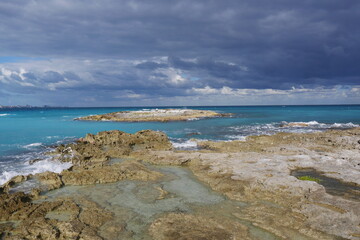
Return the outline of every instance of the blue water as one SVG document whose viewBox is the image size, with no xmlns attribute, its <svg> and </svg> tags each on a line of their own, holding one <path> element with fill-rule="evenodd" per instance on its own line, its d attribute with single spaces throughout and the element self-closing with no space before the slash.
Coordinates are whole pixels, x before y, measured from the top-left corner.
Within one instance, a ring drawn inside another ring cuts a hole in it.
<svg viewBox="0 0 360 240">
<path fill-rule="evenodd" d="M 279 131 L 300 132 L 307 132 L 323 130 L 331 128 L 347 128 L 360 125 L 360 105 L 342 105 L 340 106 L 256 106 L 230 107 L 187 107 L 193 109 L 199 109 L 212 110 L 224 113 L 234 113 L 233 117 L 207 119 L 190 121 L 161 123 L 154 122 L 140 123 L 100 122 L 72 121 L 77 117 L 95 114 L 100 114 L 117 111 L 140 110 L 144 108 L 93 108 L 25 109 L 0 109 L 0 185 L 10 177 L 19 173 L 25 174 L 54 169 L 50 164 L 45 164 L 30 166 L 27 161 L 38 157 L 52 145 L 70 141 L 83 136 L 87 133 L 96 133 L 100 131 L 116 129 L 131 133 L 145 129 L 161 130 L 168 134 L 177 147 L 185 147 L 189 144 L 188 140 L 192 138 L 218 140 L 230 140 L 243 139 L 245 135 L 272 134 Z M 284 128 L 279 126 L 284 122 L 309 122 L 309 127 L 298 127 Z"/>
</svg>

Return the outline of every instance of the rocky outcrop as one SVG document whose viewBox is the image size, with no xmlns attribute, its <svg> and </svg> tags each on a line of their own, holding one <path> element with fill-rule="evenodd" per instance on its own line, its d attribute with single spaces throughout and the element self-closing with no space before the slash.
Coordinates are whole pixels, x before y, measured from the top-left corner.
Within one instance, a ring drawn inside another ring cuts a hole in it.
<svg viewBox="0 0 360 240">
<path fill-rule="evenodd" d="M 129 156 L 132 152 L 144 150 L 168 150 L 172 149 L 172 145 L 167 136 L 162 132 L 147 130 L 140 131 L 134 134 L 130 134 L 116 130 L 108 131 L 100 132 L 96 135 L 92 134 L 87 134 L 86 137 L 80 139 L 75 143 L 60 146 L 51 154 L 59 155 L 59 159 L 62 161 L 70 161 L 77 166 L 85 166 L 88 168 L 95 166 L 100 166 L 106 164 L 112 158 L 121 158 Z"/>
<path fill-rule="evenodd" d="M 131 111 L 126 111 L 116 112 L 99 115 L 94 115 L 77 118 L 74 120 L 99 121 L 106 121 L 129 122 L 140 122 L 157 121 L 161 122 L 176 121 L 182 121 L 193 120 L 202 118 L 221 117 L 227 117 L 232 115 L 230 114 L 225 114 L 207 110 L 180 109 L 151 109 L 153 110 Z"/>
</svg>

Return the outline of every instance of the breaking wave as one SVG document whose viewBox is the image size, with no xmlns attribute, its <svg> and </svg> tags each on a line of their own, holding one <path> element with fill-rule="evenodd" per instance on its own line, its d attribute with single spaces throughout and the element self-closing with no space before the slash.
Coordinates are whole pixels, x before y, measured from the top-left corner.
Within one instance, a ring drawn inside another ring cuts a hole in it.
<svg viewBox="0 0 360 240">
<path fill-rule="evenodd" d="M 189 140 L 178 139 L 174 139 L 171 141 L 174 148 L 180 150 L 194 150 L 198 149 L 197 142 L 197 141 L 191 139 Z"/>
<path fill-rule="evenodd" d="M 61 162 L 56 159 L 56 156 L 50 156 L 45 153 L 53 150 L 53 148 L 48 147 L 40 143 L 33 143 L 21 147 L 23 149 L 20 153 L 2 156 L 0 156 L 0 186 L 8 181 L 13 177 L 20 175 L 27 175 L 40 173 L 48 171 L 53 172 L 59 173 L 64 170 L 69 168 L 73 165 L 68 162 Z M 24 152 L 24 148 L 26 151 Z"/>
<path fill-rule="evenodd" d="M 331 129 L 348 129 L 360 126 L 360 125 L 349 122 L 350 123 L 320 123 L 316 121 L 300 122 L 288 122 L 282 121 L 282 122 L 263 124 L 250 125 L 234 126 L 228 128 L 228 133 L 224 136 L 228 140 L 245 140 L 246 136 L 255 135 L 271 135 L 279 132 L 300 133 L 307 133 L 323 131 Z"/>
<path fill-rule="evenodd" d="M 38 147 L 42 146 L 42 143 L 33 143 L 23 146 L 24 148 L 29 149 Z"/>
</svg>

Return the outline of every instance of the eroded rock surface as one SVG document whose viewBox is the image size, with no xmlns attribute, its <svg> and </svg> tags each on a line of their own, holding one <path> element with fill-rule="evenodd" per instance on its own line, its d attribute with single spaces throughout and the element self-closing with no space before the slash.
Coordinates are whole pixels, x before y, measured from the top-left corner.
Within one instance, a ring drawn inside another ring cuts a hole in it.
<svg viewBox="0 0 360 240">
<path fill-rule="evenodd" d="M 107 121 L 130 122 L 135 122 L 158 121 L 162 122 L 175 121 L 181 121 L 192 120 L 201 118 L 222 117 L 229 116 L 232 114 L 223 114 L 212 111 L 206 110 L 181 109 L 151 109 L 153 110 L 131 111 L 126 111 L 116 112 L 99 115 L 95 115 L 77 118 L 75 120 L 100 121 Z"/>
<path fill-rule="evenodd" d="M 164 133 L 146 130 L 133 134 L 116 131 L 102 132 L 96 135 L 90 134 L 74 143 L 59 147 L 53 154 L 63 161 L 71 162 L 73 166 L 59 174 L 50 172 L 24 177 L 16 177 L 2 187 L 0 195 L 0 235 L 6 239 L 98 239 L 116 236 L 127 227 L 125 224 L 118 227 L 112 219 L 112 214 L 89 200 L 76 198 L 56 199 L 52 201 L 35 200 L 41 198 L 41 192 L 67 186 L 117 182 L 123 180 L 153 181 L 162 177 L 162 174 L 148 167 L 143 161 L 154 164 L 182 166 L 187 166 L 201 181 L 206 183 L 214 190 L 224 194 L 230 199 L 247 203 L 246 206 L 228 210 L 226 219 L 220 215 L 222 204 L 217 205 L 218 211 L 211 214 L 211 207 L 192 213 L 169 213 L 160 216 L 149 226 L 149 233 L 156 239 L 258 239 L 249 233 L 249 226 L 241 223 L 244 221 L 267 231 L 280 239 L 342 239 L 360 239 L 360 201 L 356 197 L 359 192 L 349 192 L 354 198 L 330 195 L 321 184 L 313 181 L 304 181 L 290 175 L 294 169 L 312 168 L 327 176 L 356 185 L 360 185 L 360 128 L 348 130 L 334 130 L 321 133 L 302 134 L 282 133 L 271 136 L 258 136 L 248 137 L 246 141 L 220 142 L 199 142 L 200 151 L 175 151 Z M 20 193 L 7 193 L 10 188 L 29 179 L 35 179 L 41 183 L 41 187 L 30 194 Z M 154 201 L 167 200 L 172 194 L 160 189 Z M 97 234 L 102 227 L 102 236 Z"/>
<path fill-rule="evenodd" d="M 360 128 L 342 131 L 338 130 L 319 133 L 303 134 L 281 133 L 271 136 L 256 136 L 248 137 L 246 141 L 220 142 L 199 142 L 198 146 L 204 150 L 188 152 L 181 151 L 177 152 L 167 151 L 145 154 L 148 162 L 161 164 L 186 165 L 203 181 L 207 183 L 215 190 L 223 193 L 232 199 L 253 203 L 251 207 L 246 208 L 240 216 L 250 221 L 284 239 L 292 239 L 292 232 L 301 233 L 312 239 L 333 239 L 328 235 L 323 235 L 324 232 L 349 239 L 359 239 L 360 227 L 360 197 L 356 200 L 360 193 L 356 191 L 350 192 L 356 197 L 336 196 L 329 195 L 322 185 L 313 181 L 302 181 L 290 175 L 293 169 L 312 168 L 328 176 L 359 186 L 360 180 Z"/>
<path fill-rule="evenodd" d="M 4 194 L 0 195 L 0 237 L 7 239 L 94 239 L 98 240 L 103 239 L 97 233 L 97 228 L 106 222 L 112 219 L 112 215 L 107 210 L 101 209 L 94 203 L 84 199 L 76 202 L 72 199 L 63 199 L 51 202 L 33 203 L 34 196 L 22 193 L 17 193 L 13 194 Z"/>
<path fill-rule="evenodd" d="M 107 163 L 112 158 L 121 158 L 129 156 L 130 152 L 148 149 L 146 150 L 168 150 L 172 149 L 172 145 L 167 136 L 162 132 L 147 130 L 140 131 L 134 134 L 131 134 L 116 130 L 108 131 L 100 132 L 96 135 L 92 134 L 87 134 L 86 137 L 80 139 L 75 143 L 59 146 L 53 154 L 58 154 L 60 159 L 63 161 L 71 161 L 74 165 L 87 167 L 103 165 Z"/>
</svg>

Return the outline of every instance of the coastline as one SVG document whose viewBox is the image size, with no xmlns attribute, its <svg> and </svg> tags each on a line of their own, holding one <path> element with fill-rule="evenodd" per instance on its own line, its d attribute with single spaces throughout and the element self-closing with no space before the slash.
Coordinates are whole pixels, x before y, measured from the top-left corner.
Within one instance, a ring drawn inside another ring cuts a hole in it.
<svg viewBox="0 0 360 240">
<path fill-rule="evenodd" d="M 303 169 L 315 169 L 327 177 L 336 178 L 344 182 L 351 182 L 353 186 L 360 186 L 358 162 L 360 127 L 348 130 L 330 130 L 325 132 L 297 134 L 293 133 L 280 133 L 270 136 L 252 136 L 243 141 L 221 142 L 198 142 L 199 150 L 191 151 L 174 150 L 166 135 L 160 132 L 150 131 L 142 131 L 135 134 L 129 134 L 118 131 L 104 132 L 94 135 L 90 134 L 74 143 L 58 147 L 55 153 L 64 162 L 71 162 L 73 167 L 58 174 L 49 172 L 27 177 L 15 177 L 2 189 L 1 200 L 6 202 L 1 209 L 2 223 L 0 229 L 7 240 L 12 238 L 11 232 L 21 236 L 21 227 L 39 229 L 23 219 L 24 217 L 34 220 L 32 215 L 26 215 L 30 208 L 44 209 L 38 220 L 47 224 L 47 229 L 66 224 L 70 224 L 71 220 L 65 221 L 55 220 L 48 217 L 53 208 L 46 210 L 54 201 L 33 204 L 54 189 L 80 185 L 108 184 L 132 180 L 151 182 L 164 177 L 162 172 L 154 171 L 150 166 L 169 165 L 189 168 L 200 181 L 205 183 L 214 191 L 225 195 L 228 199 L 239 202 L 245 202 L 248 206 L 238 209 L 231 207 L 233 214 L 232 220 L 223 216 L 210 217 L 210 209 L 204 205 L 205 211 L 163 214 L 148 225 L 150 235 L 158 239 L 172 232 L 187 229 L 191 226 L 200 227 L 209 238 L 220 231 L 227 236 L 241 236 L 245 239 L 254 239 L 249 232 L 249 227 L 238 222 L 249 221 L 253 225 L 281 239 L 286 239 L 298 236 L 310 239 L 335 239 L 339 237 L 350 239 L 359 239 L 360 204 L 358 200 L 358 190 L 341 195 L 330 195 L 321 183 L 300 180 L 290 174 L 292 170 Z M 9 194 L 5 192 L 29 179 L 36 179 L 40 184 L 40 189 L 34 189 L 28 194 L 18 192 Z M 93 222 L 90 236 L 99 236 L 100 227 L 110 220 L 114 213 L 110 211 Z M 55 199 L 59 205 L 56 209 L 80 200 L 70 199 L 64 200 Z M 158 202 L 169 197 L 166 189 L 159 188 Z M 79 205 L 93 204 L 92 211 L 100 212 L 101 207 L 96 204 L 81 200 Z M 210 220 L 214 226 L 219 224 L 223 227 L 215 232 L 205 226 Z M 55 233 L 68 237 L 69 228 Z M 179 228 L 169 228 L 169 221 L 177 222 Z M 68 218 L 86 224 L 79 217 Z M 80 236 L 83 231 L 76 232 L 72 235 Z M 356 198 L 349 198 L 345 195 L 353 194 Z M 19 221 L 20 225 L 11 224 L 12 221 Z M 41 235 L 44 239 L 52 235 Z M 28 200 L 15 201 L 19 198 Z M 103 237 L 112 231 L 108 230 Z"/>
</svg>

